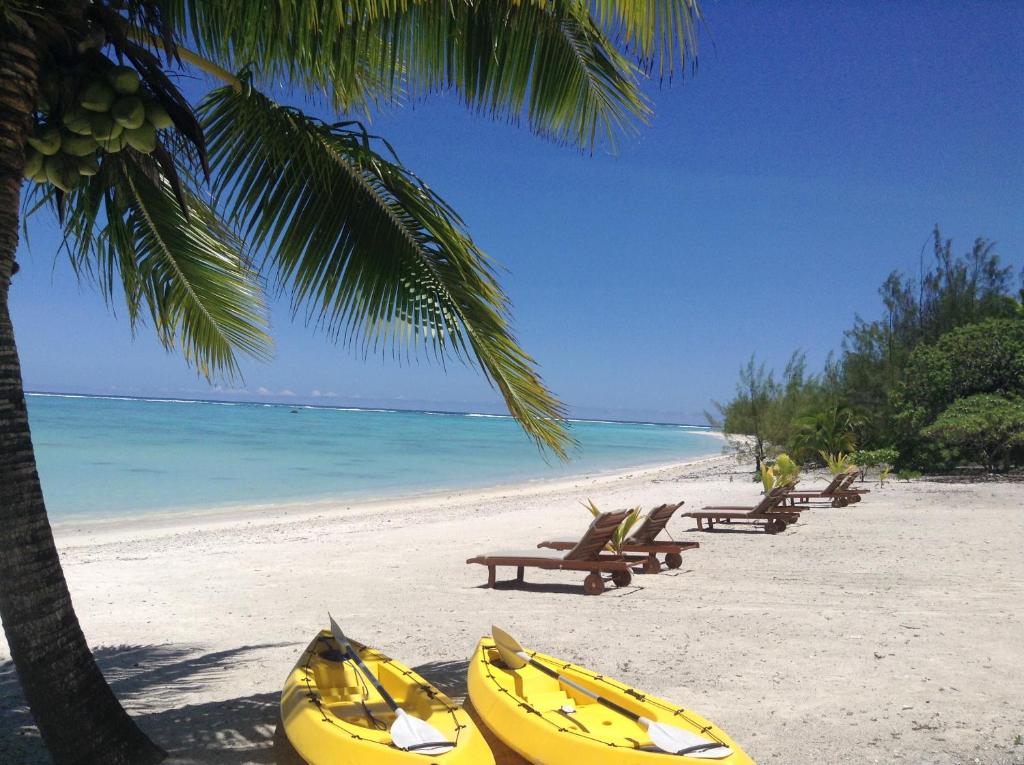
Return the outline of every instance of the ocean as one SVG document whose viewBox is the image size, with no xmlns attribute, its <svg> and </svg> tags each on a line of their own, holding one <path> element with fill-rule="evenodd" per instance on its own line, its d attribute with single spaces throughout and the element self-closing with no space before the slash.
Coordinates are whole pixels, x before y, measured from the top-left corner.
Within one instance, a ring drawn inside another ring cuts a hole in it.
<svg viewBox="0 0 1024 765">
<path fill-rule="evenodd" d="M 723 440 L 700 427 L 661 424 L 573 421 L 570 429 L 580 445 L 568 464 L 544 457 L 509 416 L 244 403 L 29 394 L 27 406 L 48 513 L 56 520 L 115 517 L 161 511 L 210 509 L 251 504 L 377 498 L 425 491 L 477 487 L 682 460 L 721 453 Z"/>
</svg>

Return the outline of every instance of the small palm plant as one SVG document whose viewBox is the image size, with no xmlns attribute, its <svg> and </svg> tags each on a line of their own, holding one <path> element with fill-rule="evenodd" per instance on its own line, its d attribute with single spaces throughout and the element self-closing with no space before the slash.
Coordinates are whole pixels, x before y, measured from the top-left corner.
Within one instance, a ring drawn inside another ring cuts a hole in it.
<svg viewBox="0 0 1024 765">
<path fill-rule="evenodd" d="M 834 476 L 856 469 L 856 465 L 853 464 L 849 454 L 841 452 L 834 453 L 821 450 L 819 453 L 830 473 Z"/>
<path fill-rule="evenodd" d="M 760 474 L 765 494 L 779 486 L 790 486 L 796 483 L 799 476 L 800 467 L 788 454 L 782 453 L 770 464 L 763 465 Z"/>
<path fill-rule="evenodd" d="M 611 539 L 605 547 L 611 552 L 620 554 L 622 546 L 630 534 L 632 529 L 641 517 L 641 508 L 638 506 L 631 509 L 625 518 L 616 529 Z M 591 514 L 594 517 L 598 517 L 602 512 L 589 498 L 586 503 L 581 503 Z"/>
</svg>

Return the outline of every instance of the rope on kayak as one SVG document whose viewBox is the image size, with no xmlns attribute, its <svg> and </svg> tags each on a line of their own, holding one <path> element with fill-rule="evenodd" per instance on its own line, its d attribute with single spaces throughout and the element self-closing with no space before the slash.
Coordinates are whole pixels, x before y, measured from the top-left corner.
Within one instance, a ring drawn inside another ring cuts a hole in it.
<svg viewBox="0 0 1024 765">
<path fill-rule="evenodd" d="M 321 702 L 322 696 L 317 690 L 314 682 L 315 674 L 311 666 L 314 659 L 322 657 L 311 647 L 306 650 L 304 667 L 305 671 L 303 681 L 306 687 L 308 697 L 322 715 L 323 721 L 342 731 L 354 740 L 378 745 L 403 751 L 391 741 L 386 742 L 363 736 L 350 729 L 350 724 L 344 723 L 329 713 Z M 432 701 L 441 705 L 450 716 L 455 735 L 452 744 L 457 748 L 461 731 L 468 726 L 461 723 L 457 715 L 458 707 L 448 703 L 445 697 L 410 670 L 404 670 L 399 673 L 404 677 L 415 679 L 415 687 L 426 695 Z M 392 665 L 392 659 L 371 648 L 364 646 L 362 653 L 378 663 Z M 368 718 L 377 730 L 386 730 L 387 726 L 369 711 L 365 698 L 361 703 Z M 317 637 L 316 642 L 323 642 L 328 648 L 324 658 L 337 653 L 322 635 Z M 365 697 L 370 696 L 364 679 L 360 677 Z"/>
</svg>

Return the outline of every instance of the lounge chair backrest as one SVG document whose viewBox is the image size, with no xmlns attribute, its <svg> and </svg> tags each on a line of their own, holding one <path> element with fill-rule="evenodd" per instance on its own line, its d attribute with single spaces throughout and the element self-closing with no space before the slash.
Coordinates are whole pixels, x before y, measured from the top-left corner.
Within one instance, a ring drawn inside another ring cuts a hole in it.
<svg viewBox="0 0 1024 765">
<path fill-rule="evenodd" d="M 857 471 L 851 471 L 844 477 L 844 481 L 841 486 L 838 487 L 837 491 L 841 491 L 848 490 L 856 479 L 857 475 Z"/>
<path fill-rule="evenodd" d="M 665 504 L 652 509 L 640 524 L 625 541 L 630 544 L 652 544 L 657 536 L 663 531 L 674 513 L 684 502 L 673 504 Z"/>
<path fill-rule="evenodd" d="M 823 494 L 831 494 L 840 489 L 843 482 L 847 480 L 847 475 L 844 471 L 835 475 L 830 482 L 821 492 Z"/>
<path fill-rule="evenodd" d="M 594 518 L 587 530 L 576 545 L 564 555 L 565 560 L 594 560 L 606 546 L 611 539 L 615 531 L 629 513 L 629 510 L 602 513 Z"/>
<path fill-rule="evenodd" d="M 766 494 L 761 501 L 752 511 L 756 513 L 767 512 L 771 510 L 785 500 L 787 494 L 794 484 L 786 484 L 775 487 Z"/>
</svg>

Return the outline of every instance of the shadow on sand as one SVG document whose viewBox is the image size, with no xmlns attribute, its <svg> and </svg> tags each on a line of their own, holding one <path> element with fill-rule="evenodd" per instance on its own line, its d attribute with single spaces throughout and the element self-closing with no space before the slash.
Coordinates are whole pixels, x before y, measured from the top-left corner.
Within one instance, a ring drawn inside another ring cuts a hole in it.
<svg viewBox="0 0 1024 765">
<path fill-rule="evenodd" d="M 185 693 L 202 691 L 217 674 L 247 662 L 250 653 L 284 644 L 267 644 L 203 653 L 192 647 L 178 645 L 101 647 L 93 653 L 116 694 L 145 732 L 171 755 L 165 765 L 306 765 L 289 743 L 279 722 L 279 691 L 219 701 L 174 706 L 173 699 Z M 39 737 L 21 691 L 12 662 L 0 662 L 0 763 L 15 765 L 51 765 L 52 761 Z M 414 669 L 460 703 L 466 697 L 466 660 L 426 663 Z M 527 765 L 524 761 L 487 731 L 483 731 L 500 765 Z M 481 725 L 475 711 L 467 705 L 467 712 Z"/>
<path fill-rule="evenodd" d="M 176 765 L 304 765 L 279 728 L 278 691 L 214 702 L 173 706 L 171 700 L 183 693 L 196 692 L 207 686 L 211 676 L 245 662 L 249 653 L 272 645 L 247 646 L 204 654 L 189 645 L 102 647 L 94 651 L 97 660 L 115 693 L 143 729 L 171 755 L 167 762 Z M 51 761 L 38 735 L 20 688 L 12 662 L 0 662 L 0 762 L 23 765 L 48 765 Z"/>
</svg>

